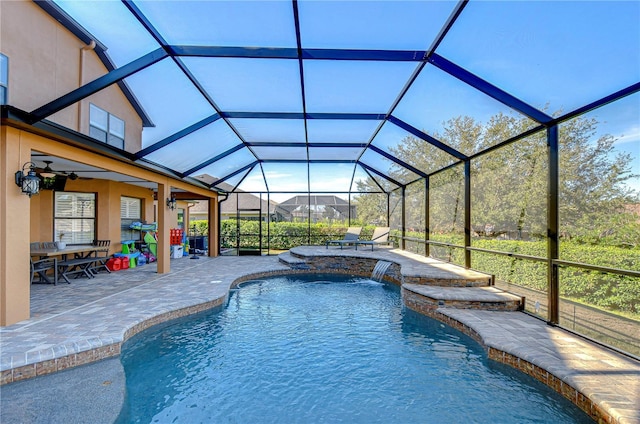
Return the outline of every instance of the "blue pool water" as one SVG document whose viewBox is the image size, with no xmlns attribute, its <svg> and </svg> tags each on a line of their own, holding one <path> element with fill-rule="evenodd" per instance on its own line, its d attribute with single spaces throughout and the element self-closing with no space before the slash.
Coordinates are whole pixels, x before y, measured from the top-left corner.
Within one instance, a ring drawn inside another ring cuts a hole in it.
<svg viewBox="0 0 640 424">
<path fill-rule="evenodd" d="M 280 277 L 245 284 L 232 294 L 226 307 L 151 329 L 131 339 L 123 348 L 122 358 L 127 380 L 126 402 L 118 422 L 199 423 L 524 423 L 579 423 L 592 421 L 573 405 L 542 384 L 506 366 L 488 360 L 483 349 L 472 339 L 438 322 L 403 308 L 397 287 L 359 278 L 315 274 Z"/>
</svg>

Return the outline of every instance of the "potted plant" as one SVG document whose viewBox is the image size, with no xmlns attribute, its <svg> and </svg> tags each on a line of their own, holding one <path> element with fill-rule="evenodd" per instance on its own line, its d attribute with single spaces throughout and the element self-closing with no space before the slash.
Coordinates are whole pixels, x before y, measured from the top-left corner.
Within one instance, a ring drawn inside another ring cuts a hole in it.
<svg viewBox="0 0 640 424">
<path fill-rule="evenodd" d="M 58 249 L 60 249 L 61 250 L 66 248 L 66 242 L 63 241 L 63 236 L 64 238 L 65 234 L 64 232 L 60 232 L 59 235 L 59 240 L 56 244 Z"/>
</svg>

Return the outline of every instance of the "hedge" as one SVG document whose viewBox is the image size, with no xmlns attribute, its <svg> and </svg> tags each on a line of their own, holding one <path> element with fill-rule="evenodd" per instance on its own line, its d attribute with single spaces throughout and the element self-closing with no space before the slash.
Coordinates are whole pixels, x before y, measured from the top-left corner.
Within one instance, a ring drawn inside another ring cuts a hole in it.
<svg viewBox="0 0 640 424">
<path fill-rule="evenodd" d="M 612 310 L 618 310 L 636 314 L 640 313 L 640 278 L 590 271 L 572 267 L 563 267 L 560 271 L 560 295 Z M 473 251 L 472 256 L 472 268 L 495 275 L 498 279 L 535 290 L 546 291 L 547 263 L 518 259 L 502 255 Z M 282 222 L 269 223 L 269 248 L 273 250 L 286 250 L 299 245 L 322 245 L 328 240 L 342 238 L 348 227 L 344 225 L 337 225 Z M 613 246 L 591 245 L 562 240 L 561 245 L 561 259 L 599 266 L 640 271 L 640 249 Z M 472 238 L 472 247 L 546 258 L 546 240 L 532 241 L 482 239 Z M 267 224 L 256 221 L 240 221 L 241 247 L 257 249 L 259 245 L 259 224 L 263 226 L 263 248 L 267 247 Z M 464 265 L 464 249 L 431 245 L 431 256 Z M 221 246 L 229 248 L 236 248 L 237 221 L 224 219 L 221 223 Z M 463 234 L 432 234 L 431 240 L 463 245 L 464 240 Z M 360 237 L 368 240 L 376 226 L 364 226 Z M 408 250 L 424 253 L 424 245 L 408 242 Z M 408 237 L 423 239 L 424 235 L 420 233 L 407 233 Z"/>
</svg>

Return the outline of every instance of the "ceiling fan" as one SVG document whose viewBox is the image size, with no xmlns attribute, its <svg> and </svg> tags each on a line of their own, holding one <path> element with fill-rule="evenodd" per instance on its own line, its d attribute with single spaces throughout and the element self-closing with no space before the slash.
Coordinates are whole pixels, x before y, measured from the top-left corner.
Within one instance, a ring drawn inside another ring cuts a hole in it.
<svg viewBox="0 0 640 424">
<path fill-rule="evenodd" d="M 46 164 L 45 168 L 41 168 L 39 173 L 40 177 L 48 179 L 55 180 L 55 178 L 59 176 L 63 176 L 71 180 L 77 180 L 78 178 L 83 179 L 93 179 L 88 177 L 81 177 L 74 171 L 54 171 L 50 165 L 54 162 L 49 160 L 42 160 Z"/>
<path fill-rule="evenodd" d="M 59 187 L 60 183 L 59 178 L 56 187 L 56 182 L 58 174 L 53 171 L 50 165 L 53 161 L 45 160 L 43 161 L 46 165 L 44 169 L 40 169 L 38 175 L 41 180 L 41 189 L 49 190 L 53 190 Z M 63 179 L 66 180 L 66 178 Z"/>
<path fill-rule="evenodd" d="M 50 167 L 53 161 L 47 160 L 43 160 L 45 167 L 38 169 L 38 175 L 41 180 L 41 189 L 47 190 L 64 191 L 64 187 L 67 179 L 74 180 L 81 178 L 73 171 L 69 172 L 65 171 L 55 171 Z"/>
</svg>

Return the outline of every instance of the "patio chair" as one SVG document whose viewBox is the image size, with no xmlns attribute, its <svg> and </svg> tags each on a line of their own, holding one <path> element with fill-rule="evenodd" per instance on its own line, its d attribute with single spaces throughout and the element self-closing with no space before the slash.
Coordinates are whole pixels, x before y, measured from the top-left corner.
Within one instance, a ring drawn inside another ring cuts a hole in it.
<svg viewBox="0 0 640 424">
<path fill-rule="evenodd" d="M 109 274 L 112 271 L 107 267 L 106 263 L 110 257 L 108 249 L 110 245 L 110 240 L 94 240 L 92 245 L 98 248 L 107 248 L 102 251 L 96 251 L 94 258 L 96 259 L 89 269 L 92 274 L 97 274 L 100 270 L 105 269 Z"/>
<path fill-rule="evenodd" d="M 57 244 L 54 242 L 42 242 L 41 245 L 43 249 L 57 249 Z"/>
<path fill-rule="evenodd" d="M 359 239 L 360 234 L 362 229 L 361 227 L 349 227 L 343 239 L 341 240 L 330 240 L 326 242 L 326 248 L 328 249 L 329 244 L 339 244 L 341 249 L 342 249 L 345 244 L 352 244 Z"/>
<path fill-rule="evenodd" d="M 373 252 L 373 250 L 375 245 L 387 244 L 392 243 L 388 240 L 390 228 L 388 227 L 376 227 L 370 240 L 359 240 L 355 242 L 355 246 L 357 251 L 358 245 L 370 245 Z"/>
<path fill-rule="evenodd" d="M 56 285 L 58 281 L 57 266 L 57 258 L 49 258 L 37 260 L 34 261 L 31 257 L 30 264 L 30 278 L 31 284 L 41 283 L 44 284 L 52 284 Z M 49 278 L 51 277 L 46 274 L 48 270 L 53 270 L 53 281 Z M 37 274 L 38 278 L 39 276 L 38 281 L 33 281 Z"/>
<path fill-rule="evenodd" d="M 30 249 L 33 250 L 37 250 L 41 248 L 41 242 L 33 242 L 31 243 L 30 244 Z"/>
</svg>

